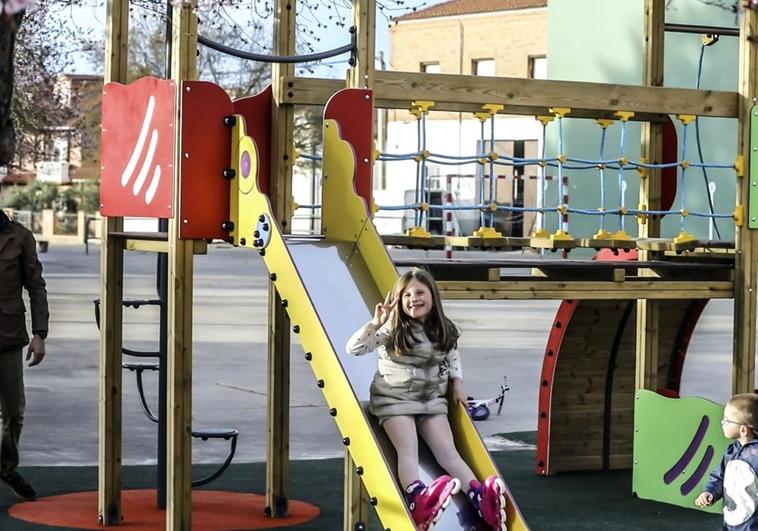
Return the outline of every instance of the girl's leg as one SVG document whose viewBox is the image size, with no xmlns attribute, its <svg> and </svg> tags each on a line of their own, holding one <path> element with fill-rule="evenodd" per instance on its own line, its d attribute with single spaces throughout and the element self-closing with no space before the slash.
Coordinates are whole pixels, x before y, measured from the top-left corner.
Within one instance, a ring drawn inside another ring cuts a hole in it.
<svg viewBox="0 0 758 531">
<path fill-rule="evenodd" d="M 447 416 L 442 414 L 425 418 L 418 425 L 418 431 L 432 452 L 439 465 L 448 472 L 451 476 L 459 479 L 464 491 L 468 491 L 470 487 L 470 481 L 477 479 L 468 465 L 463 460 L 455 447 L 454 441 Z"/>
<path fill-rule="evenodd" d="M 416 425 L 414 417 L 401 415 L 387 418 L 382 425 L 396 450 L 398 465 L 398 474 L 401 485 L 404 489 L 419 478 L 418 467 L 418 438 L 416 430 Z"/>
</svg>

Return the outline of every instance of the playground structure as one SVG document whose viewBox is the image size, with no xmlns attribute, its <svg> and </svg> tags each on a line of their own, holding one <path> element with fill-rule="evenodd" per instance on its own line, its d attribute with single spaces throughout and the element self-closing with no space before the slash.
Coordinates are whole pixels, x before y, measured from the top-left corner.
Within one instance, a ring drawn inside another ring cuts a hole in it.
<svg viewBox="0 0 758 531">
<path fill-rule="evenodd" d="M 359 128 L 344 116 L 325 116 L 324 169 L 325 185 L 323 242 L 304 241 L 285 243 L 292 208 L 291 193 L 293 110 L 296 104 L 324 105 L 345 83 L 294 77 L 291 65 L 274 65 L 272 90 L 263 99 L 248 98 L 220 106 L 211 120 L 202 104 L 221 90 L 209 84 L 193 82 L 197 27 L 192 9 L 185 5 L 174 14 L 172 82 L 141 81 L 163 99 L 154 106 L 174 143 L 159 142 L 155 157 L 170 182 L 169 190 L 146 188 L 157 199 L 152 216 L 169 219 L 167 233 L 159 235 L 124 234 L 118 196 L 110 197 L 103 234 L 99 489 L 99 514 L 103 525 L 121 524 L 120 489 L 122 305 L 123 249 L 166 251 L 169 263 L 168 329 L 168 484 L 167 529 L 190 529 L 191 336 L 192 257 L 206 239 L 234 237 L 236 244 L 259 249 L 271 272 L 267 505 L 272 518 L 287 513 L 288 365 L 290 319 L 313 360 L 312 367 L 341 430 L 356 429 L 346 440 L 345 530 L 366 522 L 369 501 L 392 530 L 411 526 L 391 473 L 393 468 L 360 406 L 359 386 L 340 369 L 333 370 L 339 341 L 317 325 L 321 315 L 308 288 L 299 260 L 325 252 L 347 262 L 369 255 L 375 261 L 340 284 L 358 287 L 359 299 L 369 308 L 393 281 L 394 270 L 368 217 L 372 207 L 370 130 L 365 123 Z M 571 109 L 572 116 L 606 118 L 618 111 L 636 113 L 628 118 L 643 120 L 642 158 L 651 162 L 640 182 L 641 241 L 595 237 L 590 247 L 639 247 L 637 262 L 620 264 L 539 263 L 544 276 L 501 280 L 499 269 L 510 266 L 502 261 L 436 264 L 441 290 L 446 298 L 567 300 L 575 319 L 581 316 L 580 304 L 596 305 L 588 313 L 617 315 L 596 325 L 603 334 L 613 329 L 623 350 L 597 346 L 624 357 L 621 395 L 632 396 L 633 389 L 675 389 L 682 353 L 703 301 L 714 297 L 734 298 L 733 392 L 754 390 L 756 260 L 758 255 L 753 208 L 749 200 L 753 177 L 745 172 L 756 162 L 750 159 L 751 108 L 756 92 L 757 44 L 747 37 L 758 32 L 758 14 L 746 9 L 740 31 L 740 87 L 737 93 L 663 88 L 664 0 L 645 0 L 645 87 L 550 81 L 373 71 L 373 2 L 355 2 L 356 49 L 347 84 L 370 106 L 401 107 L 417 101 L 434 101 L 437 109 L 479 111 L 484 101 L 504 105 L 500 112 L 546 116 L 549 109 Z M 734 253 L 716 252 L 688 239 L 645 245 L 660 239 L 661 181 L 664 122 L 660 114 L 733 117 L 739 119 Z M 127 1 L 109 3 L 106 82 L 126 81 Z M 479 438 L 469 434 L 470 420 L 458 410 L 453 416 L 459 446 L 463 442 L 478 474 L 493 469 Z M 276 54 L 291 55 L 294 50 L 294 10 L 285 1 L 277 2 Z M 628 466 L 628 434 L 617 454 L 607 450 L 592 449 L 593 467 Z M 694 249 L 692 256 L 718 255 L 720 262 L 694 268 L 663 251 Z M 556 249 L 577 243 L 564 232 L 530 238 L 529 245 Z M 544 387 L 552 387 L 554 399 L 564 397 L 567 377 L 558 362 Z M 555 458 L 588 446 L 586 440 L 569 440 L 550 460 L 557 468 L 570 469 Z M 220 176 L 229 168 L 232 188 L 257 175 L 238 196 Z M 525 527 L 511 498 L 509 519 L 512 530 Z M 232 149 L 247 142 L 252 138 L 246 164 Z M 660 325 L 673 314 L 680 325 L 676 335 Z M 606 382 L 597 398 L 610 413 L 605 400 L 613 391 Z M 604 449 L 615 438 L 600 429 Z M 346 154 L 345 141 L 356 150 L 354 159 Z M 660 352 L 676 352 L 679 358 L 665 359 Z M 347 194 L 354 178 L 358 197 Z M 598 370 L 597 365 L 584 363 L 582 371 Z M 618 427 L 630 431 L 628 416 Z M 203 137 L 190 134 L 202 125 Z M 104 123 L 104 135 L 114 130 Z M 662 382 L 661 366 L 668 367 Z M 555 320 L 560 329 L 566 321 Z"/>
</svg>

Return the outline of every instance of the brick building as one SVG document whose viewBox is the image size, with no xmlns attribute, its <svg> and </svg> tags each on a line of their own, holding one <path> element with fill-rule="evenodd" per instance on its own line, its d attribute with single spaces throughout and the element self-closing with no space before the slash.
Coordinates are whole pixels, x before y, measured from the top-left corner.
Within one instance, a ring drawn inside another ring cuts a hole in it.
<svg viewBox="0 0 758 531">
<path fill-rule="evenodd" d="M 547 78 L 547 31 L 548 17 L 547 0 L 450 0 L 394 19 L 390 31 L 390 51 L 388 70 L 496 77 Z M 482 135 L 482 122 L 470 113 L 434 112 L 433 107 L 427 118 L 425 148 L 432 152 L 461 157 L 494 151 L 500 154 L 531 157 L 539 156 L 542 144 L 542 127 L 534 118 L 499 115 L 495 118 L 494 136 L 487 121 Z M 427 162 L 426 173 L 432 188 L 430 203 L 435 203 L 447 186 L 447 176 L 452 175 L 452 185 L 455 202 L 461 204 L 489 203 L 489 165 L 481 169 L 478 164 L 443 165 Z M 417 163 L 411 161 L 383 163 L 377 170 L 375 200 L 380 205 L 412 204 Z M 494 169 L 497 180 L 494 202 L 519 206 L 535 206 L 539 192 L 534 168 L 523 169 L 497 165 Z M 419 148 L 418 121 L 406 110 L 391 110 L 386 113 L 386 131 L 379 131 L 381 150 L 390 153 L 409 153 Z M 535 222 L 535 216 L 499 212 L 496 228 L 508 235 L 520 236 L 531 232 Z M 398 232 L 413 225 L 413 211 L 404 211 L 402 221 L 397 212 L 380 211 L 375 219 L 382 232 Z M 481 224 L 476 211 L 459 211 L 456 216 L 460 232 L 469 233 Z M 437 233 L 442 223 L 430 223 L 430 230 Z"/>
</svg>

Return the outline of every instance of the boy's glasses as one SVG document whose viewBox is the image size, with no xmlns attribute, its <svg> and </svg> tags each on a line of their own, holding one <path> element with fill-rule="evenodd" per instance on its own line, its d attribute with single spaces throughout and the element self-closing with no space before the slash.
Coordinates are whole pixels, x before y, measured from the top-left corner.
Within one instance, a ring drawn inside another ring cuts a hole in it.
<svg viewBox="0 0 758 531">
<path fill-rule="evenodd" d="M 730 420 L 724 417 L 724 418 L 721 419 L 721 424 L 722 426 L 726 426 L 728 424 L 742 425 L 742 423 Z"/>
</svg>

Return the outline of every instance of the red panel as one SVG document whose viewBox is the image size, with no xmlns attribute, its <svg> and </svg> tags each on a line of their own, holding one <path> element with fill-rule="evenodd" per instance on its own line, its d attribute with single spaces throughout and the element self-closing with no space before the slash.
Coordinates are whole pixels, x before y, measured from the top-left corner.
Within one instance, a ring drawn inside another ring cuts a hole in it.
<svg viewBox="0 0 758 531">
<path fill-rule="evenodd" d="M 638 251 L 635 249 L 630 249 L 614 250 L 605 248 L 599 251 L 593 256 L 592 260 L 617 262 L 618 261 L 633 261 L 638 259 Z"/>
<path fill-rule="evenodd" d="M 540 379 L 538 410 L 538 421 L 536 459 L 536 473 L 542 475 L 549 474 L 549 455 L 552 397 L 555 371 L 558 361 L 558 357 L 565 333 L 572 316 L 578 305 L 579 301 L 575 300 L 563 300 L 559 307 L 550 332 L 544 358 Z"/>
<path fill-rule="evenodd" d="M 356 163 L 356 170 L 354 176 L 355 190 L 365 201 L 367 206 L 372 204 L 372 163 L 373 139 L 372 135 L 373 127 L 373 99 L 371 90 L 350 88 L 341 90 L 334 94 L 327 102 L 324 113 L 324 118 L 336 120 L 340 128 L 341 137 L 353 146 Z"/>
<path fill-rule="evenodd" d="M 181 100 L 182 121 L 181 126 L 181 180 L 180 227 L 179 234 L 181 239 L 225 239 L 229 235 L 221 229 L 221 224 L 229 218 L 229 182 L 222 177 L 222 171 L 230 166 L 231 146 L 231 131 L 224 123 L 224 117 L 234 114 L 234 107 L 225 91 L 213 83 L 198 81 L 182 81 Z"/>
<path fill-rule="evenodd" d="M 701 299 L 692 301 L 684 317 L 684 321 L 681 324 L 678 338 L 678 344 L 674 344 L 674 350 L 671 362 L 672 366 L 670 372 L 673 379 L 673 389 L 669 390 L 679 395 L 681 384 L 681 377 L 688 347 L 696 326 L 709 300 L 710 299 Z"/>
<path fill-rule="evenodd" d="M 255 141 L 260 156 L 259 161 L 258 187 L 264 194 L 268 195 L 271 188 L 270 184 L 271 178 L 271 160 L 270 156 L 271 150 L 271 127 L 272 105 L 272 90 L 270 86 L 257 95 L 237 100 L 233 102 L 235 113 L 241 115 L 245 118 L 247 135 Z"/>
<path fill-rule="evenodd" d="M 173 188 L 174 124 L 175 110 L 175 86 L 173 81 L 153 78 L 143 78 L 129 85 L 108 82 L 103 89 L 102 116 L 100 212 L 106 216 L 135 216 L 172 218 Z"/>
<path fill-rule="evenodd" d="M 549 335 L 541 373 L 538 410 L 538 424 L 536 458 L 536 473 L 543 475 L 549 474 L 551 410 L 554 378 L 562 343 L 574 312 L 581 301 L 564 300 L 559 307 Z M 658 392 L 666 396 L 679 396 L 682 369 L 691 337 L 708 300 L 694 300 L 690 306 L 681 324 L 671 361 L 674 381 L 674 389 L 658 389 Z M 594 256 L 592 260 L 605 261 L 632 261 L 638 258 L 636 250 L 615 252 L 609 249 L 603 249 Z M 670 205 L 663 208 L 668 209 Z"/>
<path fill-rule="evenodd" d="M 662 151 L 662 163 L 670 163 L 678 161 L 677 135 L 675 126 L 671 118 L 667 116 L 664 122 L 663 130 Z M 673 203 L 676 195 L 677 187 L 677 167 L 673 167 L 663 169 L 661 175 L 661 210 L 669 210 Z"/>
<path fill-rule="evenodd" d="M 555 371 L 564 337 L 572 318 L 573 314 L 581 301 L 573 300 L 564 300 L 559 307 L 549 335 L 542 367 L 539 392 L 537 445 L 536 452 L 536 474 L 545 475 L 550 473 L 549 464 L 550 432 L 552 409 L 552 400 Z M 624 261 L 637 260 L 637 250 L 615 252 L 610 249 L 603 249 L 594 256 L 592 260 L 605 261 Z"/>
</svg>

